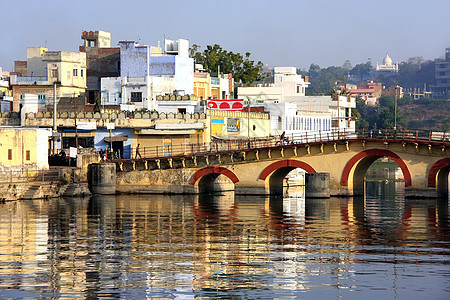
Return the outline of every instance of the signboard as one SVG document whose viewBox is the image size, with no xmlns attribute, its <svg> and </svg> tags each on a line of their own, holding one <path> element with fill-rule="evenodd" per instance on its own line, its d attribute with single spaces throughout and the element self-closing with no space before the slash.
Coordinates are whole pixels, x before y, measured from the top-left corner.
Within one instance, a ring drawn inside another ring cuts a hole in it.
<svg viewBox="0 0 450 300">
<path fill-rule="evenodd" d="M 70 147 L 69 150 L 69 154 L 70 158 L 76 158 L 77 156 L 77 148 L 75 147 Z"/>
<path fill-rule="evenodd" d="M 97 129 L 96 122 L 77 122 L 77 129 L 88 130 L 95 130 Z"/>
<path fill-rule="evenodd" d="M 115 128 L 115 123 L 106 123 L 106 128 L 109 130 L 114 130 Z"/>
<path fill-rule="evenodd" d="M 227 131 L 230 132 L 234 132 L 239 133 L 240 131 L 240 118 L 227 118 Z"/>
<path fill-rule="evenodd" d="M 224 125 L 224 118 L 222 117 L 211 117 L 211 134 L 220 135 L 222 134 L 222 129 Z"/>
</svg>

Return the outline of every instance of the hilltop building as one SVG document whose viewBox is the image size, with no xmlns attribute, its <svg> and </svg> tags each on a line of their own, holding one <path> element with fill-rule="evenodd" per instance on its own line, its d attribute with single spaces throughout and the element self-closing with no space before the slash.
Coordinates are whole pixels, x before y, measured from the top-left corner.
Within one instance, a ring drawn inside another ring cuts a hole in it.
<svg viewBox="0 0 450 300">
<path fill-rule="evenodd" d="M 392 59 L 389 56 L 387 52 L 386 55 L 384 59 L 382 64 L 378 64 L 378 61 L 376 67 L 376 72 L 381 73 L 385 73 L 390 74 L 398 73 L 399 68 L 398 66 L 398 62 L 394 64 L 393 63 Z"/>
</svg>

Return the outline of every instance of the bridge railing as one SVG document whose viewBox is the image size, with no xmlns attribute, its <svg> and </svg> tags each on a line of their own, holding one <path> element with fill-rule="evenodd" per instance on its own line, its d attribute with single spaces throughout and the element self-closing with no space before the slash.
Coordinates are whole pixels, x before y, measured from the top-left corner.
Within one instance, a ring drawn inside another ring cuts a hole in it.
<svg viewBox="0 0 450 300">
<path fill-rule="evenodd" d="M 130 148 L 126 149 L 124 153 L 107 153 L 107 159 L 112 160 L 125 158 L 138 159 L 144 159 L 198 155 L 211 154 L 224 152 L 245 151 L 273 147 L 279 147 L 291 145 L 304 145 L 310 143 L 315 143 L 356 139 L 360 138 L 378 140 L 410 141 L 435 142 L 450 142 L 450 133 L 446 132 L 437 132 L 422 130 L 408 130 L 404 129 L 400 130 L 386 129 L 373 131 L 363 130 L 357 133 L 342 131 L 303 133 L 273 136 L 262 138 L 236 139 L 234 140 L 216 139 L 210 143 L 184 144 L 169 144 L 161 146 Z"/>
<path fill-rule="evenodd" d="M 343 131 L 341 132 L 318 132 L 311 134 L 306 133 L 300 134 L 280 135 L 261 138 L 238 139 L 232 140 L 215 139 L 212 143 L 183 144 L 169 144 L 161 146 L 132 148 L 127 149 L 122 153 L 108 153 L 106 157 L 109 160 L 119 159 L 123 158 L 140 159 L 185 156 L 198 155 L 214 153 L 239 151 L 243 151 L 251 149 L 257 149 L 290 145 L 304 144 L 318 142 L 322 142 L 342 140 L 352 138 L 357 138 L 356 134 Z"/>
<path fill-rule="evenodd" d="M 367 130 L 363 128 L 358 134 L 358 138 L 380 139 L 402 141 L 400 140 L 411 141 L 417 141 L 450 142 L 450 132 L 442 131 L 433 131 L 417 129 L 401 129 L 397 130 L 393 129 L 373 130 Z"/>
</svg>

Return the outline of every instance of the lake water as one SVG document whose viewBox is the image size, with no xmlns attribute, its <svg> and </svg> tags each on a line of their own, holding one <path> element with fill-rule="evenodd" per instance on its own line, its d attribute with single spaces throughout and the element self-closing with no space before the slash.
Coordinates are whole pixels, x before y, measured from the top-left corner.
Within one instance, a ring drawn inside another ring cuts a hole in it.
<svg viewBox="0 0 450 300">
<path fill-rule="evenodd" d="M 436 200 L 404 199 L 400 182 L 367 182 L 367 198 L 306 199 L 291 197 L 223 196 L 184 196 L 138 195 L 104 196 L 81 199 L 55 199 L 0 203 L 0 298 L 58 298 L 201 299 L 440 299 L 450 299 L 450 275 L 449 260 L 450 248 L 449 205 Z"/>
</svg>

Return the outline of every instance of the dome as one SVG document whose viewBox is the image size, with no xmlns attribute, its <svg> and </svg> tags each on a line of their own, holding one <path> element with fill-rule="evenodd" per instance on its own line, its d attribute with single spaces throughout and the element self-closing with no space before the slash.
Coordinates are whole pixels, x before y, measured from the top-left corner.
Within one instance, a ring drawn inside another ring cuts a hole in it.
<svg viewBox="0 0 450 300">
<path fill-rule="evenodd" d="M 385 59 L 384 57 L 383 64 L 386 65 L 392 65 L 392 60 L 389 56 L 387 52 L 386 55 Z"/>
</svg>

